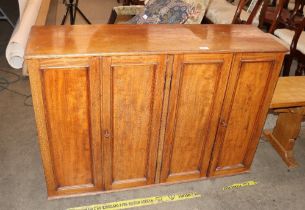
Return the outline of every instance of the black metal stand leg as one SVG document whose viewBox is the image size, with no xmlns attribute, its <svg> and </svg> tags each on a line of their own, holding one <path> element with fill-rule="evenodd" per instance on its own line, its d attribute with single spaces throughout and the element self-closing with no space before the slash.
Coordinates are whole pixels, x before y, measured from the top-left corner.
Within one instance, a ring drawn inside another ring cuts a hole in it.
<svg viewBox="0 0 305 210">
<path fill-rule="evenodd" d="M 11 28 L 15 28 L 15 26 L 11 20 L 9 18 L 0 7 L 0 20 L 5 20 L 13 27 Z"/>
<path fill-rule="evenodd" d="M 72 5 L 71 7 L 70 5 L 70 13 L 69 11 L 70 15 L 70 24 L 73 25 L 75 24 L 74 13 L 75 12 Z"/>
<path fill-rule="evenodd" d="M 76 16 L 77 12 L 79 13 L 86 22 L 87 24 L 91 24 L 91 23 L 87 17 L 84 14 L 78 7 L 78 0 L 74 4 L 73 0 L 70 0 L 69 3 L 65 3 L 66 7 L 66 12 L 62 20 L 61 25 L 64 25 L 66 21 L 68 14 L 70 18 L 70 24 L 73 25 L 75 24 Z"/>
<path fill-rule="evenodd" d="M 66 12 L 62 20 L 61 25 L 64 25 L 66 21 L 67 16 L 70 10 L 69 9 L 68 7 L 66 10 Z"/>
<path fill-rule="evenodd" d="M 89 20 L 77 6 L 76 8 L 75 8 L 78 13 L 79 11 L 79 13 L 84 19 L 88 24 L 92 24 L 91 23 Z"/>
</svg>

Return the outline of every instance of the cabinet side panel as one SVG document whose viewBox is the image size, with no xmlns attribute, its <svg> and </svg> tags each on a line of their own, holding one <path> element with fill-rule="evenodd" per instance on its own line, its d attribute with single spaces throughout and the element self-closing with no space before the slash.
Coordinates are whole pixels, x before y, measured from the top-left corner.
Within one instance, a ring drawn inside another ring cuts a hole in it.
<svg viewBox="0 0 305 210">
<path fill-rule="evenodd" d="M 89 93 L 89 77 L 87 68 L 80 68 L 78 69 L 49 69 L 43 70 L 42 76 L 43 80 L 44 100 L 46 112 L 48 132 L 55 175 L 59 191 L 61 189 L 75 187 L 85 185 L 93 185 L 92 166 L 92 159 L 90 137 L 91 135 L 89 130 L 90 126 Z"/>
</svg>

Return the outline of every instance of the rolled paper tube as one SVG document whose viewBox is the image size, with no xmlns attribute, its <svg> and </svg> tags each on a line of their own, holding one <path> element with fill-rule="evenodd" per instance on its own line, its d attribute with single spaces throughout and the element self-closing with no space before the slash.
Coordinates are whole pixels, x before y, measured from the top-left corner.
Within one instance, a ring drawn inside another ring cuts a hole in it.
<svg viewBox="0 0 305 210">
<path fill-rule="evenodd" d="M 24 60 L 24 54 L 27 42 L 31 28 L 35 23 L 36 19 L 38 15 L 42 0 L 19 0 L 19 4 L 20 16 L 19 20 L 15 28 L 10 40 L 6 49 L 6 56 L 7 60 L 11 67 L 18 69 L 22 68 Z"/>
</svg>

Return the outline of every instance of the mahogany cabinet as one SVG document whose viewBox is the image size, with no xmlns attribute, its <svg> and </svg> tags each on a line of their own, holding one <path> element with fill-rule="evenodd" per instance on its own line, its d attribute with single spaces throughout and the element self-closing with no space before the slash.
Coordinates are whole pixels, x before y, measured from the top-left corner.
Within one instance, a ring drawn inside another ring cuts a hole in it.
<svg viewBox="0 0 305 210">
<path fill-rule="evenodd" d="M 236 174 L 248 171 L 251 165 L 278 76 L 286 48 L 252 26 L 240 25 L 128 25 L 98 25 L 94 26 L 67 26 L 33 27 L 26 53 L 27 62 L 30 78 L 39 140 L 49 197 L 69 196 L 82 193 L 86 194 L 169 182 L 200 179 L 209 177 Z"/>
</svg>

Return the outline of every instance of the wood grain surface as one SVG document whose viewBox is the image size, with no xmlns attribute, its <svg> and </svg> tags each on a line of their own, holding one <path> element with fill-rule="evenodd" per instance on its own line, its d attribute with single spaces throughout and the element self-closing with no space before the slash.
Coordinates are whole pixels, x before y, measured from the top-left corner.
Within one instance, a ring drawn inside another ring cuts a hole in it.
<svg viewBox="0 0 305 210">
<path fill-rule="evenodd" d="M 162 54 L 192 53 L 249 52 L 287 52 L 288 49 L 273 39 L 270 34 L 262 33 L 259 29 L 254 26 L 248 25 L 157 25 L 148 25 L 92 25 L 58 26 L 33 27 L 30 36 L 26 52 L 26 58 L 41 58 L 79 56 L 131 55 L 158 53 L 156 54 Z"/>
<path fill-rule="evenodd" d="M 29 62 L 32 91 L 33 96 L 39 95 L 34 101 L 36 118 L 45 119 L 44 122 L 37 121 L 37 125 L 39 133 L 41 152 L 46 174 L 48 191 L 49 195 L 54 196 L 101 190 L 102 184 L 101 163 L 102 165 L 101 152 L 99 119 L 100 111 L 98 107 L 100 101 L 98 92 L 93 90 L 99 87 L 98 70 L 98 59 L 93 59 L 85 64 L 82 60 L 79 62 L 76 58 L 73 63 L 82 64 L 82 67 L 71 65 L 65 68 L 55 68 L 51 65 L 42 67 L 33 62 Z M 62 63 L 57 60 L 57 64 Z"/>
<path fill-rule="evenodd" d="M 292 76 L 290 77 L 283 77 L 279 78 L 271 103 L 270 108 L 273 108 L 276 113 L 278 113 L 278 118 L 275 126 L 273 131 L 269 130 L 265 130 L 264 133 L 266 137 L 277 152 L 290 169 L 299 166 L 294 156 L 294 146 L 300 132 L 301 126 L 305 113 L 305 76 Z"/>
<path fill-rule="evenodd" d="M 279 54 L 237 54 L 232 67 L 231 76 L 229 81 L 223 108 L 219 124 L 218 132 L 215 141 L 215 145 L 211 162 L 209 176 L 221 175 L 227 175 L 246 171 L 250 168 L 258 142 L 266 117 L 271 99 L 277 80 L 282 62 L 283 55 Z"/>
<path fill-rule="evenodd" d="M 165 56 L 135 56 L 133 57 L 119 57 L 105 58 L 102 75 L 103 87 L 102 86 L 103 100 L 103 105 L 102 109 L 103 121 L 102 127 L 104 135 L 103 139 L 106 151 L 104 158 L 108 160 L 105 171 L 106 189 L 114 189 L 155 183 L 158 143 L 162 109 L 163 95 L 163 87 L 166 67 L 165 62 Z M 105 136 L 108 131 L 109 137 Z"/>
<path fill-rule="evenodd" d="M 194 55 L 176 56 L 173 71 L 173 76 L 171 94 L 169 101 L 168 116 L 165 138 L 163 156 L 163 161 L 161 175 L 161 182 L 174 181 L 197 178 L 206 176 L 207 166 L 209 159 L 203 158 L 206 152 L 210 156 L 212 144 L 207 144 L 210 138 L 214 138 L 217 127 L 217 123 L 213 123 L 218 120 L 230 69 L 232 58 L 232 54 L 216 55 Z"/>
<path fill-rule="evenodd" d="M 283 77 L 279 78 L 271 103 L 270 108 L 284 108 L 288 107 L 305 106 L 305 76 L 291 76 L 289 77 Z"/>
</svg>

